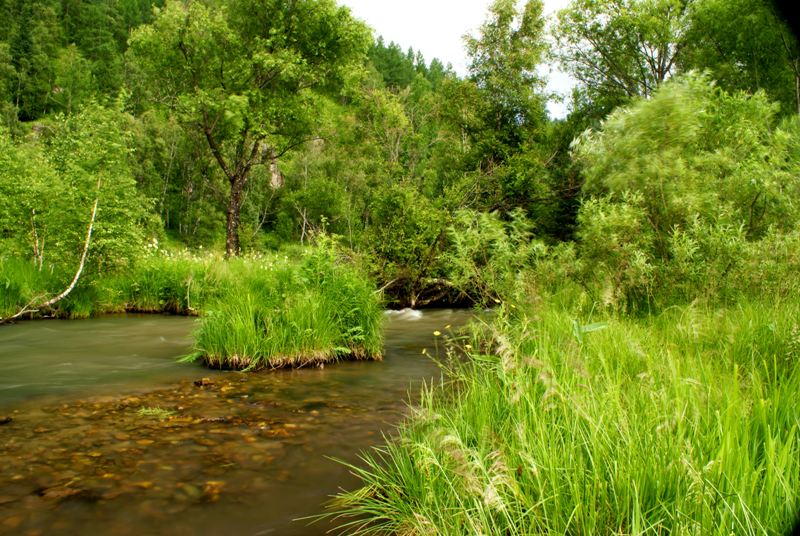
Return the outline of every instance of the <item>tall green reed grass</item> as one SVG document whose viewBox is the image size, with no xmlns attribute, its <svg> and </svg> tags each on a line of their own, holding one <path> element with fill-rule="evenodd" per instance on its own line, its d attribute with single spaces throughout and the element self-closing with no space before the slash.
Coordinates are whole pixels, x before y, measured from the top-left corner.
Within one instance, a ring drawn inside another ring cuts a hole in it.
<svg viewBox="0 0 800 536">
<path fill-rule="evenodd" d="M 364 455 L 363 463 L 351 468 L 362 479 L 362 488 L 338 496 L 332 510 L 350 534 L 489 535 L 574 534 L 784 534 L 800 509 L 800 308 L 797 302 L 749 303 L 730 308 L 674 307 L 657 316 L 638 319 L 606 318 L 604 322 L 580 322 L 563 309 L 524 310 L 505 308 L 493 323 L 475 328 L 471 339 L 457 344 L 476 349 L 469 360 L 453 358 L 450 362 L 451 384 L 424 390 L 420 408 L 388 444 Z"/>
<path fill-rule="evenodd" d="M 226 261 L 218 256 L 164 253 L 142 257 L 128 272 L 87 275 L 68 296 L 45 313 L 51 317 L 76 318 L 115 312 L 169 313 L 202 316 L 196 335 L 195 351 L 187 360 L 199 359 L 209 366 L 236 369 L 254 369 L 317 364 L 338 359 L 380 359 L 382 344 L 382 300 L 369 279 L 351 263 L 337 257 L 335 244 L 321 236 L 319 246 L 267 255 L 260 254 Z M 0 318 L 10 316 L 36 297 L 55 295 L 72 276 L 38 270 L 33 264 L 11 259 L 0 259 Z"/>
<path fill-rule="evenodd" d="M 350 264 L 338 261 L 334 249 L 322 246 L 305 251 L 297 262 L 262 265 L 228 265 L 238 271 L 234 285 L 223 300 L 217 301 L 203 318 L 196 337 L 195 352 L 190 359 L 200 359 L 209 366 L 236 369 L 256 369 L 317 364 L 339 359 L 380 359 L 382 343 L 382 302 L 369 280 Z"/>
</svg>

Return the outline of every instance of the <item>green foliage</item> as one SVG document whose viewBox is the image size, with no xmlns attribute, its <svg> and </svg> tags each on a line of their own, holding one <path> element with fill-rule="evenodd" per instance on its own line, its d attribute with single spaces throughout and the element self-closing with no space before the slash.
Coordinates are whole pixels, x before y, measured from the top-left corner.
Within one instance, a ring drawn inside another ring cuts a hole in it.
<svg viewBox="0 0 800 536">
<path fill-rule="evenodd" d="M 412 84 L 417 75 L 423 76 L 433 87 L 437 86 L 448 72 L 439 60 L 435 59 L 431 61 L 430 67 L 427 66 L 421 53 L 410 49 L 404 53 L 398 44 L 391 42 L 387 45 L 380 36 L 370 48 L 368 55 L 372 65 L 380 75 L 386 87 L 395 90 L 400 90 L 406 88 Z"/>
<path fill-rule="evenodd" d="M 101 308 L 119 308 L 127 311 L 153 313 L 165 312 L 175 314 L 192 315 L 197 314 L 213 301 L 222 297 L 230 290 L 231 284 L 219 260 L 212 257 L 201 257 L 185 254 L 156 253 L 145 257 L 138 262 L 133 274 L 122 274 L 101 279 L 95 283 Z"/>
<path fill-rule="evenodd" d="M 546 252 L 544 244 L 531 240 L 530 225 L 521 211 L 512 212 L 509 221 L 505 222 L 497 214 L 462 210 L 455 214 L 454 223 L 448 227 L 448 237 L 450 244 L 446 257 L 448 268 L 447 272 L 454 287 L 476 304 L 487 305 L 523 296 L 529 290 L 524 283 L 525 272 L 539 254 Z"/>
<path fill-rule="evenodd" d="M 139 312 L 202 315 L 192 359 L 201 359 L 210 366 L 237 369 L 251 369 L 318 364 L 341 359 L 380 359 L 382 344 L 382 300 L 373 285 L 351 261 L 341 256 L 331 239 L 320 235 L 316 247 L 292 251 L 293 260 L 284 254 L 260 255 L 224 262 L 220 257 L 154 251 L 140 260 L 131 270 L 83 280 L 67 298 L 45 311 L 32 311 L 30 315 L 43 314 L 65 318 L 80 318 L 112 312 Z M 0 320 L 11 316 L 33 300 L 63 290 L 62 278 L 50 271 L 40 271 L 30 262 L 0 258 Z"/>
<path fill-rule="evenodd" d="M 166 105 L 188 132 L 204 137 L 221 173 L 230 184 L 227 207 L 226 254 L 237 255 L 240 251 L 239 227 L 243 193 L 256 166 L 275 163 L 275 159 L 308 137 L 316 120 L 320 94 L 339 86 L 354 63 L 360 60 L 368 44 L 368 34 L 365 28 L 331 0 L 306 0 L 290 3 L 271 1 L 238 1 L 209 6 L 199 1 L 187 2 L 169 1 L 163 10 L 158 10 L 152 24 L 137 28 L 130 40 L 129 61 L 137 73 L 136 96 L 143 104 Z"/>
<path fill-rule="evenodd" d="M 95 89 L 95 81 L 92 75 L 91 66 L 74 44 L 60 50 L 53 63 L 54 86 L 52 98 L 54 102 L 53 109 L 70 115 L 76 109 L 77 105 L 88 101 Z"/>
<path fill-rule="evenodd" d="M 585 192 L 598 196 L 585 200 L 578 218 L 582 254 L 592 277 L 601 282 L 602 301 L 611 305 L 638 308 L 649 303 L 656 293 L 669 292 L 688 300 L 705 293 L 712 297 L 737 285 L 732 275 L 751 249 L 756 252 L 764 234 L 786 232 L 796 228 L 799 215 L 796 202 L 800 187 L 797 172 L 800 161 L 793 139 L 798 123 L 793 119 L 779 124 L 775 117 L 776 109 L 763 95 L 728 94 L 710 83 L 706 77 L 691 74 L 666 84 L 649 100 L 642 100 L 613 113 L 598 131 L 589 131 L 577 141 L 576 152 L 586 177 Z"/>
<path fill-rule="evenodd" d="M 648 97 L 675 72 L 683 44 L 682 39 L 686 23 L 686 2 L 682 0 L 575 0 L 558 14 L 558 23 L 555 33 L 558 44 L 558 55 L 562 64 L 584 86 L 580 89 L 603 115 L 633 97 L 639 96 Z"/>
<path fill-rule="evenodd" d="M 124 73 L 122 55 L 126 47 L 129 30 L 147 20 L 153 6 L 161 5 L 163 0 L 120 0 L 112 2 L 105 0 L 6 0 L 0 4 L 0 25 L 5 31 L 0 37 L 0 123 L 11 128 L 17 120 L 28 121 L 37 120 L 58 111 L 70 112 L 85 104 L 93 97 L 103 101 L 114 98 L 122 85 Z"/>
<path fill-rule="evenodd" d="M 8 32 L 8 42 L 11 54 L 11 65 L 13 69 L 12 102 L 20 119 L 25 120 L 37 119 L 49 111 L 49 103 L 53 87 L 53 61 L 57 56 L 62 36 L 62 30 L 58 24 L 57 7 L 54 1 L 23 1 L 18 0 L 8 2 L 1 14 L 3 18 L 0 22 Z"/>
<path fill-rule="evenodd" d="M 92 235 L 90 266 L 97 271 L 118 269 L 129 265 L 140 255 L 149 231 L 154 233 L 154 222 L 149 213 L 149 204 L 138 191 L 129 167 L 130 142 L 125 132 L 127 119 L 117 112 L 96 106 L 90 106 L 80 112 L 57 123 L 46 139 L 48 157 L 55 173 L 67 188 L 60 200 L 64 208 L 57 214 L 51 204 L 49 208 L 56 218 L 67 216 L 66 221 L 50 228 L 73 234 L 70 256 L 78 256 L 82 250 L 75 243 L 82 244 L 94 199 L 99 199 L 97 216 Z"/>
<path fill-rule="evenodd" d="M 800 385 L 796 294 L 800 291 L 800 120 L 788 115 L 800 103 L 797 43 L 761 0 L 575 0 L 558 16 L 556 54 L 582 85 L 574 92 L 574 114 L 563 122 L 548 121 L 540 67 L 548 52 L 542 1 L 495 0 L 479 33 L 466 39 L 470 76 L 459 80 L 450 68 L 380 39 L 370 47 L 369 30 L 332 0 L 0 0 L 0 198 L 0 318 L 62 291 L 77 267 L 95 199 L 99 206 L 85 272 L 70 296 L 38 314 L 72 318 L 125 310 L 203 315 L 193 357 L 213 366 L 240 369 L 311 365 L 341 358 L 380 358 L 382 301 L 365 275 L 367 271 L 399 306 L 449 303 L 502 304 L 492 325 L 476 328 L 466 343 L 449 351 L 477 350 L 448 364 L 453 385 L 426 391 L 422 410 L 359 473 L 366 487 L 341 498 L 341 512 L 362 516 L 350 526 L 358 533 L 435 534 L 780 533 L 799 507 L 798 426 L 793 398 Z M 169 253 L 158 241 L 210 247 L 210 255 Z M 249 257 L 222 261 L 222 243 L 229 255 L 254 251 Z M 345 251 L 319 232 L 326 230 L 341 236 Z M 164 418 L 166 410 L 147 408 L 141 416 Z M 296 241 L 314 247 L 279 250 Z M 613 316 L 636 311 L 638 319 Z"/>
<path fill-rule="evenodd" d="M 440 255 L 447 224 L 447 214 L 413 189 L 398 185 L 378 189 L 370 205 L 370 225 L 363 240 L 368 244 L 377 264 L 375 270 L 394 289 L 394 293 L 408 300 L 409 306 L 423 305 L 438 295 L 440 290 L 434 280 L 441 276 Z"/>
<path fill-rule="evenodd" d="M 154 202 L 154 210 L 160 217 L 167 234 L 177 238 L 185 245 L 192 247 L 205 246 L 217 246 L 224 243 L 224 204 L 219 193 L 225 189 L 225 184 L 220 176 L 213 172 L 215 164 L 207 154 L 206 141 L 195 137 L 187 137 L 175 120 L 155 110 L 149 110 L 131 123 L 129 132 L 133 153 L 137 157 L 130 163 L 140 191 Z"/>
<path fill-rule="evenodd" d="M 513 0 L 496 0 L 490 7 L 487 21 L 481 27 L 479 37 L 469 36 L 465 42 L 470 60 L 470 78 L 476 85 L 480 97 L 477 114 L 481 121 L 481 132 L 473 132 L 482 167 L 492 167 L 506 160 L 544 120 L 544 104 L 541 94 L 544 83 L 535 72 L 545 53 L 543 6 L 541 0 L 528 0 L 519 12 Z"/>
<path fill-rule="evenodd" d="M 731 309 L 676 308 L 659 316 L 641 320 L 617 319 L 586 325 L 565 311 L 548 308 L 523 312 L 506 308 L 491 325 L 478 329 L 462 348 L 473 348 L 470 360 L 453 359 L 450 366 L 452 384 L 423 391 L 422 406 L 389 443 L 369 453 L 351 470 L 362 479 L 362 488 L 338 496 L 332 507 L 349 534 L 658 534 L 781 534 L 790 529 L 800 504 L 800 434 L 794 396 L 800 385 L 800 370 L 796 363 L 798 305 L 796 299 L 786 303 L 746 303 Z"/>
<path fill-rule="evenodd" d="M 42 128 L 25 143 L 14 143 L 6 132 L 0 132 L 0 144 L 3 150 L 0 156 L 0 231 L 6 254 L 30 258 L 42 269 L 75 270 L 82 253 L 95 199 L 98 199 L 98 211 L 93 230 L 88 266 L 90 272 L 126 267 L 142 250 L 147 230 L 152 224 L 146 202 L 136 189 L 136 185 L 128 167 L 129 151 L 124 130 L 125 118 L 117 113 L 98 106 L 91 106 L 70 117 L 59 117 L 50 126 Z"/>
<path fill-rule="evenodd" d="M 792 114 L 800 112 L 800 96 L 796 82 L 800 72 L 800 51 L 796 37 L 776 13 L 773 4 L 764 0 L 704 0 L 689 4 L 689 17 L 691 22 L 684 38 L 685 46 L 682 54 L 681 63 L 684 70 L 693 68 L 709 70 L 713 78 L 724 88 L 730 91 L 743 90 L 753 93 L 759 90 L 765 91 L 772 101 L 781 102 L 781 113 Z"/>
<path fill-rule="evenodd" d="M 586 277 L 590 282 L 598 282 L 602 285 L 599 298 L 604 305 L 634 308 L 647 305 L 652 295 L 652 287 L 654 283 L 652 251 L 654 238 L 652 229 L 648 225 L 642 196 L 635 192 L 623 197 L 622 202 L 613 202 L 608 198 L 589 199 L 582 205 L 578 220 L 581 259 L 585 261 Z"/>
<path fill-rule="evenodd" d="M 380 298 L 366 278 L 352 266 L 338 258 L 333 244 L 323 238 L 319 246 L 305 252 L 297 262 L 281 262 L 274 258 L 246 265 L 238 261 L 229 261 L 228 266 L 236 275 L 225 297 L 211 305 L 198 330 L 193 359 L 202 359 L 208 366 L 233 369 L 253 369 L 314 365 L 342 358 L 355 359 L 380 359 L 382 341 L 381 328 L 382 311 Z"/>
</svg>

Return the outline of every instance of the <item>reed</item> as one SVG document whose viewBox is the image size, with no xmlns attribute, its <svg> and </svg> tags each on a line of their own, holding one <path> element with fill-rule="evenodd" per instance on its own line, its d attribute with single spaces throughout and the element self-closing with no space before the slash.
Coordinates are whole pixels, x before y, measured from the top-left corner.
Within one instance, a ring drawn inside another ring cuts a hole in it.
<svg viewBox="0 0 800 536">
<path fill-rule="evenodd" d="M 381 299 L 375 292 L 371 283 L 352 266 L 338 261 L 331 249 L 306 250 L 298 261 L 245 266 L 230 263 L 230 268 L 239 271 L 233 287 L 223 300 L 218 300 L 203 318 L 196 336 L 195 352 L 189 359 L 199 359 L 211 367 L 249 370 L 275 367 L 316 365 L 342 358 L 353 359 L 379 359 L 382 345 L 382 314 Z"/>
<path fill-rule="evenodd" d="M 364 483 L 360 489 L 338 496 L 332 510 L 350 534 L 745 534 L 785 534 L 800 509 L 800 409 L 796 398 L 800 388 L 800 304 L 790 303 L 746 303 L 729 308 L 673 307 L 659 315 L 637 319 L 613 317 L 580 322 L 565 309 L 504 308 L 493 323 L 474 327 L 470 340 L 454 342 L 454 347 L 479 349 L 467 360 L 449 360 L 450 384 L 424 390 L 420 408 L 387 444 L 364 455 L 363 463 L 351 467 Z"/>
</svg>

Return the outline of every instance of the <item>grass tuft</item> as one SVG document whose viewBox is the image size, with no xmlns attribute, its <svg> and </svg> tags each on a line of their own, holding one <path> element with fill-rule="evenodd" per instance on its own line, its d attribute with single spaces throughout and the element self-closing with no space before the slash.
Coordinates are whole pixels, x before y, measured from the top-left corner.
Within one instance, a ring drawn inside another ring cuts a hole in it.
<svg viewBox="0 0 800 536">
<path fill-rule="evenodd" d="M 254 267 L 235 266 L 239 272 L 233 288 L 225 299 L 215 303 L 201 321 L 201 326 L 197 333 L 195 357 L 199 356 L 206 365 L 217 368 L 244 370 L 315 365 L 340 359 L 380 359 L 382 342 L 382 312 L 381 299 L 367 279 L 351 266 L 338 261 L 331 250 L 321 248 L 308 251 L 298 262 Z"/>
</svg>

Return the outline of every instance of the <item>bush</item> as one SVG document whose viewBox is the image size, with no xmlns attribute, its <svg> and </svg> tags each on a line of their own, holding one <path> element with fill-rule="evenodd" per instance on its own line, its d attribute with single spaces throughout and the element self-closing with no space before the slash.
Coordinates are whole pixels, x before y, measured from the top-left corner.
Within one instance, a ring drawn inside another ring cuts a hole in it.
<svg viewBox="0 0 800 536">
<path fill-rule="evenodd" d="M 520 210 L 513 211 L 506 222 L 496 213 L 486 213 L 463 209 L 457 212 L 448 230 L 449 247 L 445 257 L 447 273 L 454 287 L 469 298 L 473 303 L 484 305 L 517 298 L 527 292 L 523 280 L 525 273 L 538 257 L 546 253 L 546 247 L 541 242 L 533 240 L 531 233 L 531 225 Z"/>
<path fill-rule="evenodd" d="M 579 250 L 588 271 L 582 276 L 593 288 L 598 301 L 619 309 L 632 310 L 662 306 L 671 300 L 724 299 L 749 290 L 733 274 L 740 273 L 747 257 L 746 250 L 758 250 L 760 241 L 795 230 L 800 216 L 795 200 L 800 193 L 800 152 L 796 138 L 800 122 L 793 118 L 778 124 L 775 107 L 764 95 L 726 94 L 704 76 L 692 73 L 663 85 L 650 100 L 642 100 L 612 113 L 597 132 L 588 131 L 576 142 L 575 151 L 586 177 L 586 197 L 579 212 Z"/>
</svg>

